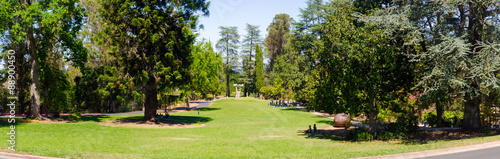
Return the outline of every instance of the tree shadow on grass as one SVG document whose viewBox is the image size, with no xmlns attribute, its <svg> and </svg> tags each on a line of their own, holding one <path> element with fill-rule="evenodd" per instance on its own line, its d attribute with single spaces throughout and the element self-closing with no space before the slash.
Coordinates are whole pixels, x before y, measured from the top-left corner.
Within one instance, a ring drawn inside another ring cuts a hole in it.
<svg viewBox="0 0 500 159">
<path fill-rule="evenodd" d="M 398 144 L 407 145 L 421 145 L 428 144 L 428 141 L 403 141 Z"/>
<path fill-rule="evenodd" d="M 316 122 L 318 123 L 322 123 L 327 124 L 333 126 L 334 124 L 333 118 L 332 120 L 320 120 Z"/>
<path fill-rule="evenodd" d="M 304 111 L 296 108 L 290 107 L 288 108 L 280 109 L 283 111 Z"/>
<path fill-rule="evenodd" d="M 200 111 L 212 111 L 219 110 L 222 108 L 214 108 L 208 107 L 205 107 L 197 109 Z"/>
<path fill-rule="evenodd" d="M 338 129 L 334 130 L 318 130 L 318 132 L 316 133 L 306 133 L 306 130 L 299 130 L 297 133 L 300 135 L 298 136 L 303 136 L 307 139 L 328 139 L 334 141 L 346 141 L 345 136 L 346 131 L 349 131 L 347 130 L 341 129 Z"/>
<path fill-rule="evenodd" d="M 83 116 L 75 122 L 86 122 L 91 121 L 96 122 L 100 122 L 102 121 L 110 118 L 110 116 L 106 115 L 94 115 L 90 116 Z"/>
<path fill-rule="evenodd" d="M 213 119 L 209 117 L 193 116 L 184 116 L 170 115 L 170 117 L 168 118 L 160 118 L 158 123 L 167 124 L 185 124 L 183 125 L 195 124 L 206 123 L 212 121 Z M 118 118 L 114 120 L 109 120 L 109 122 L 116 123 L 141 123 L 143 120 L 143 116 L 130 116 L 128 117 Z"/>
</svg>

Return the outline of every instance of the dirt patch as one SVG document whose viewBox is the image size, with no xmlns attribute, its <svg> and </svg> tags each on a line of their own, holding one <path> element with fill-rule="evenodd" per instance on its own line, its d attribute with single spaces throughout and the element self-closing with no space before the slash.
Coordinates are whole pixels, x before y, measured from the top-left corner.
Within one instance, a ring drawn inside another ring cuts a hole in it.
<svg viewBox="0 0 500 159">
<path fill-rule="evenodd" d="M 165 120 L 160 120 L 159 122 L 155 123 L 150 123 L 152 122 L 145 123 L 140 119 L 125 119 L 121 120 L 110 120 L 99 122 L 98 123 L 98 124 L 106 126 L 119 127 L 138 127 L 159 128 L 191 128 L 203 126 L 205 125 L 204 123 L 200 124 L 189 124 L 171 121 Z"/>
</svg>

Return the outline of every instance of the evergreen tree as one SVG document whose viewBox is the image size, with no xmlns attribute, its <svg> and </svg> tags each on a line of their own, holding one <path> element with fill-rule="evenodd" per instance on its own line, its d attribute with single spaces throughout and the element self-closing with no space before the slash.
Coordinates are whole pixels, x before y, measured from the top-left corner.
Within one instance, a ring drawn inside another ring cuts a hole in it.
<svg viewBox="0 0 500 159">
<path fill-rule="evenodd" d="M 376 11 L 373 16 L 361 16 L 362 20 L 382 25 L 389 35 L 401 35 L 405 40 L 405 45 L 419 48 L 419 53 L 408 55 L 416 61 L 426 66 L 424 75 L 419 82 L 416 87 L 424 91 L 424 95 L 429 94 L 437 94 L 445 88 L 459 90 L 449 92 L 458 92 L 464 100 L 464 115 L 463 130 L 476 130 L 481 128 L 480 109 L 480 102 L 483 95 L 481 90 L 498 87 L 500 80 L 494 75 L 500 63 L 498 56 L 500 52 L 498 35 L 500 22 L 493 20 L 488 20 L 499 15 L 500 5 L 498 1 L 469 0 L 471 1 L 415 1 L 411 2 L 399 1 L 383 10 Z"/>
<path fill-rule="evenodd" d="M 224 72 L 226 77 L 226 96 L 229 97 L 230 95 L 230 82 L 231 74 L 235 74 L 236 70 L 233 69 L 237 66 L 238 60 L 238 53 L 237 51 L 239 42 L 239 38 L 240 38 L 237 31 L 237 27 L 231 26 L 233 27 L 226 27 L 220 26 L 222 27 L 218 27 L 222 30 L 218 33 L 221 37 L 221 39 L 217 42 L 216 46 L 218 50 L 222 53 L 223 53 L 223 59 L 225 62 L 224 68 Z"/>
<path fill-rule="evenodd" d="M 267 29 L 268 33 L 267 37 L 265 39 L 264 43 L 269 54 L 270 63 L 269 64 L 269 70 L 271 71 L 274 67 L 275 60 L 278 56 L 283 54 L 285 50 L 284 49 L 285 45 L 287 42 L 287 37 L 290 32 L 290 25 L 293 19 L 288 15 L 286 14 L 277 14 Z"/>
<path fill-rule="evenodd" d="M 111 41 L 113 54 L 118 58 L 127 75 L 134 77 L 135 84 L 144 87 L 145 104 L 144 121 L 149 122 L 158 122 L 156 111 L 158 107 L 157 88 L 162 88 L 179 86 L 187 83 L 190 79 L 189 71 L 188 69 L 191 63 L 190 52 L 196 36 L 191 30 L 197 27 L 199 12 L 204 15 L 208 15 L 208 3 L 202 0 L 160 1 L 122 0 L 112 0 L 102 2 L 102 7 L 100 10 L 100 14 L 107 26 L 103 30 Z"/>
<path fill-rule="evenodd" d="M 265 72 L 263 58 L 263 53 L 259 45 L 257 43 L 255 50 L 256 50 L 255 59 L 254 80 L 256 92 L 259 92 L 260 89 L 265 86 Z"/>
<path fill-rule="evenodd" d="M 244 75 L 246 75 L 245 80 L 244 78 L 245 90 L 245 94 L 248 95 L 248 92 L 252 92 L 255 86 L 255 83 L 253 83 L 253 70 L 255 66 L 253 58 L 253 55 L 255 55 L 256 45 L 260 44 L 261 42 L 259 26 L 247 24 L 246 32 L 247 30 L 247 32 L 242 43 L 243 49 L 242 51 L 243 55 L 243 67 Z"/>
</svg>

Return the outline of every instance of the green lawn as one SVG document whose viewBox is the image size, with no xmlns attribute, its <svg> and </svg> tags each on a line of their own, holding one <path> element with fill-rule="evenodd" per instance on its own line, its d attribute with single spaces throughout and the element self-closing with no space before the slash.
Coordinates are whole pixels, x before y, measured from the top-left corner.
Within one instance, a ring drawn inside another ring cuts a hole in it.
<svg viewBox="0 0 500 159">
<path fill-rule="evenodd" d="M 402 153 L 468 145 L 500 140 L 500 136 L 454 141 L 444 141 L 424 143 L 386 142 L 347 142 L 325 139 L 309 138 L 302 133 L 308 126 L 317 123 L 319 127 L 324 127 L 331 123 L 329 119 L 315 116 L 309 113 L 288 108 L 279 108 L 267 106 L 267 101 L 242 98 L 244 99 L 222 99 L 215 102 L 212 106 L 205 109 L 198 116 L 196 111 L 177 113 L 172 115 L 174 119 L 192 123 L 207 123 L 202 127 L 178 129 L 168 128 L 139 128 L 111 127 L 99 125 L 97 121 L 122 118 L 137 118 L 142 115 L 128 116 L 117 116 L 84 118 L 85 121 L 75 123 L 57 124 L 21 124 L 17 126 L 17 153 L 57 157 L 82 158 L 348 158 Z M 7 141 L 8 124 L 2 123 L 0 129 L 4 137 L 0 147 L 1 151 L 7 151 Z"/>
</svg>

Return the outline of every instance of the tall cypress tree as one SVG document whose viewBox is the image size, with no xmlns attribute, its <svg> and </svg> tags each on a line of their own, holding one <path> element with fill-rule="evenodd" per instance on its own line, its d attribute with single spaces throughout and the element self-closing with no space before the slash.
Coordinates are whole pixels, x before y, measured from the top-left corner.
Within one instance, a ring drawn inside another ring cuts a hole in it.
<svg viewBox="0 0 500 159">
<path fill-rule="evenodd" d="M 265 86 L 265 72 L 263 60 L 263 54 L 262 50 L 258 44 L 257 43 L 255 50 L 256 50 L 255 59 L 254 80 L 256 91 L 254 92 L 259 92 L 260 89 Z"/>
</svg>

